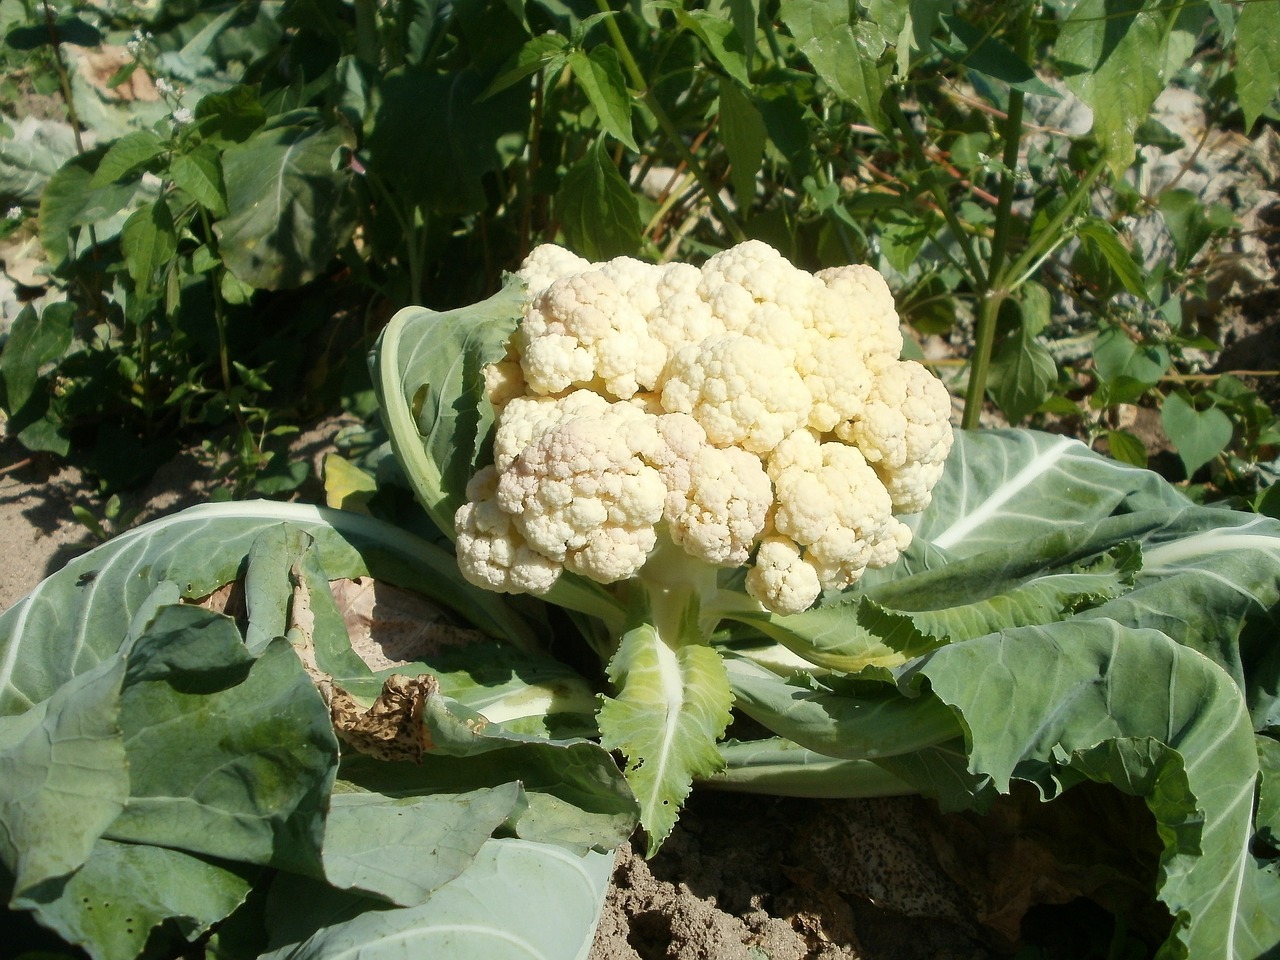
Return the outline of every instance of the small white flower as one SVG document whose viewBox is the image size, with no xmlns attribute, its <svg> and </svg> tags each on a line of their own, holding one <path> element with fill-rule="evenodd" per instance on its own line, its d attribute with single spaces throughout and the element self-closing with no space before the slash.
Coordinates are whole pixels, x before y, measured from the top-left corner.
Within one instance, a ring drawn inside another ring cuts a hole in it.
<svg viewBox="0 0 1280 960">
<path fill-rule="evenodd" d="M 194 121 L 194 116 L 191 110 L 185 107 L 179 107 L 172 113 L 171 118 L 174 125 L 178 127 L 188 125 Z"/>
<path fill-rule="evenodd" d="M 162 77 L 155 80 L 155 85 L 156 89 L 163 97 L 168 97 L 176 93 L 176 89 L 168 79 Z"/>
<path fill-rule="evenodd" d="M 6 219 L 13 220 L 19 220 L 23 218 L 23 209 L 19 206 L 15 205 L 10 207 L 5 214 Z"/>
<path fill-rule="evenodd" d="M 131 55 L 135 57 L 139 57 L 143 49 L 152 39 L 152 35 L 149 31 L 135 30 L 126 44 L 126 48 Z"/>
</svg>

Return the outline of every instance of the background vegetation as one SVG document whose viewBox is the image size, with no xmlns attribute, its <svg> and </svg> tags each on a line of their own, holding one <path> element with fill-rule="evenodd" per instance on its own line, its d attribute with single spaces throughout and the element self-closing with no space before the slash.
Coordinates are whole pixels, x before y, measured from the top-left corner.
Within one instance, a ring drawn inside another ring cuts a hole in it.
<svg viewBox="0 0 1280 960">
<path fill-rule="evenodd" d="M 869 261 L 889 277 L 906 319 L 963 401 L 963 424 L 977 426 L 984 408 L 1010 423 L 1066 429 L 1125 462 L 1144 464 L 1163 442 L 1131 428 L 1136 409 L 1154 410 L 1179 460 L 1165 463 L 1168 475 L 1208 484 L 1207 494 L 1257 502 L 1272 476 L 1279 431 L 1255 381 L 1208 373 L 1220 330 L 1197 314 L 1224 253 L 1238 247 L 1241 226 L 1230 208 L 1149 170 L 1162 155 L 1192 146 L 1152 114 L 1157 98 L 1170 84 L 1196 94 L 1215 129 L 1250 134 L 1275 124 L 1280 54 L 1280 4 L 1099 0 L 1007 4 L 942 0 L 710 0 L 705 4 L 639 0 L 614 11 L 605 0 L 293 0 L 229 3 L 111 0 L 60 7 L 34 0 L 2 0 L 3 94 L 11 106 L 0 155 L 4 242 L 35 251 L 53 293 L 14 319 L 0 362 L 8 432 L 30 450 L 65 456 L 76 443 L 106 491 L 135 482 L 194 436 L 220 458 L 234 493 L 288 494 L 306 475 L 282 453 L 296 423 L 341 404 L 363 416 L 372 412 L 363 358 L 384 319 L 406 303 L 445 308 L 479 300 L 538 242 L 557 240 L 594 259 L 620 254 L 696 260 L 747 236 L 767 240 L 805 268 Z M 1063 110 L 1084 103 L 1084 123 L 1062 126 Z"/>
</svg>

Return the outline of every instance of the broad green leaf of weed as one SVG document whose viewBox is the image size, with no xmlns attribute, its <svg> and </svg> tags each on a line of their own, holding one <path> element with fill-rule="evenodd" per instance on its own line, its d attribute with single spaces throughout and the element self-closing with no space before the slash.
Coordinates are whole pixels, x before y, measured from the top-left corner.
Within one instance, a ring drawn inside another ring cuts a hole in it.
<svg viewBox="0 0 1280 960">
<path fill-rule="evenodd" d="M 877 62 L 885 47 L 883 37 L 869 21 L 850 22 L 850 5 L 843 0 L 783 0 L 780 7 L 780 16 L 817 73 L 839 97 L 855 104 L 872 125 L 881 130 L 887 129 L 888 123 L 879 103 L 885 87 Z"/>
<path fill-rule="evenodd" d="M 214 226 L 221 258 L 238 280 L 260 289 L 278 290 L 298 286 L 318 276 L 328 265 L 354 228 L 346 175 L 333 169 L 332 156 L 347 140 L 341 128 L 320 129 L 290 126 L 270 129 L 228 148 L 223 157 L 228 215 Z"/>
<path fill-rule="evenodd" d="M 1180 393 L 1172 392 L 1165 400 L 1161 409 L 1161 424 L 1176 449 L 1189 478 L 1202 466 L 1223 451 L 1231 440 L 1233 428 L 1230 418 L 1215 406 L 1200 411 Z"/>
<path fill-rule="evenodd" d="M 1053 357 L 1043 343 L 1024 326 L 1019 327 L 1015 334 L 1000 341 L 994 350 L 991 363 L 991 395 L 1010 423 L 1015 425 L 1037 409 L 1048 398 L 1057 379 L 1057 368 Z"/>
<path fill-rule="evenodd" d="M 597 140 L 566 173 L 556 196 L 556 209 L 569 246 L 583 256 L 594 261 L 608 260 L 617 256 L 634 254 L 639 247 L 641 225 L 637 198 L 604 151 L 603 141 Z"/>
<path fill-rule="evenodd" d="M 50 177 L 41 196 L 38 218 L 38 235 L 52 265 L 56 266 L 80 252 L 83 245 L 76 242 L 76 228 L 88 225 L 97 226 L 97 243 L 103 243 L 115 237 L 115 230 L 104 229 L 108 222 L 128 206 L 141 191 L 138 182 L 112 184 L 98 188 L 89 186 L 107 148 L 100 147 L 71 159 Z"/>
<path fill-rule="evenodd" d="M 1235 80 L 1237 96 L 1244 114 L 1244 127 L 1246 132 L 1250 131 L 1258 118 L 1275 102 L 1277 95 L 1276 77 L 1280 77 L 1280 4 L 1271 2 L 1253 2 L 1243 4 L 1236 27 L 1235 38 L 1236 64 L 1232 74 Z"/>
<path fill-rule="evenodd" d="M 613 48 L 606 45 L 598 45 L 588 53 L 577 49 L 568 55 L 567 62 L 578 83 L 595 109 L 603 130 L 616 138 L 633 151 L 639 150 L 632 132 L 630 100 L 619 59 Z"/>
<path fill-rule="evenodd" d="M 1131 165 L 1135 152 L 1134 134 L 1165 84 L 1162 70 L 1168 13 L 1162 12 L 1160 0 L 1086 0 L 1075 6 L 1062 25 L 1052 56 L 1065 68 L 1067 86 L 1093 109 L 1094 131 L 1114 175 L 1118 176 Z"/>
<path fill-rule="evenodd" d="M 71 345 L 73 334 L 74 305 L 66 301 L 50 304 L 38 313 L 32 305 L 25 306 L 14 321 L 0 357 L 0 374 L 6 394 L 5 408 L 11 419 L 16 419 L 30 400 L 42 373 L 47 366 L 60 359 Z"/>
<path fill-rule="evenodd" d="M 559 34 L 549 33 L 529 39 L 492 82 L 480 98 L 481 102 L 522 80 L 544 69 L 556 70 L 563 66 L 567 60 L 566 48 L 569 42 Z"/>
<path fill-rule="evenodd" d="M 736 84 L 730 81 L 722 81 L 720 85 L 720 130 L 731 165 L 730 173 L 738 205 L 744 211 L 750 208 L 756 193 L 756 177 L 763 159 L 767 133 L 763 119 L 758 109 Z"/>
<path fill-rule="evenodd" d="M 197 103 L 194 113 L 202 136 L 206 142 L 217 144 L 240 143 L 247 139 L 266 122 L 266 113 L 254 89 L 248 86 L 236 85 L 222 93 L 208 94 Z"/>
<path fill-rule="evenodd" d="M 736 32 L 745 55 L 745 67 L 750 70 L 754 56 L 759 14 L 759 0 L 719 0 L 719 12 L 724 13 L 727 9 L 728 17 Z"/>
<path fill-rule="evenodd" d="M 145 289 L 155 284 L 160 271 L 169 264 L 177 250 L 177 236 L 172 214 L 165 199 L 161 197 L 135 211 L 124 224 L 121 231 L 121 251 L 124 256 L 127 270 L 139 288 Z"/>
<path fill-rule="evenodd" d="M 1122 463 L 1130 464 L 1137 467 L 1146 467 L 1148 460 L 1147 451 L 1142 441 L 1131 432 L 1122 430 L 1109 430 L 1104 434 L 1110 455 Z"/>
<path fill-rule="evenodd" d="M 416 206 L 453 213 L 469 213 L 482 209 L 487 201 L 482 180 L 485 174 L 504 169 L 523 151 L 529 126 L 530 100 L 527 90 L 516 85 L 484 98 L 492 77 L 472 66 L 452 74 L 440 75 L 421 70 L 394 71 L 385 77 L 380 87 L 381 97 L 367 141 L 370 171 L 392 184 L 406 208 Z"/>
<path fill-rule="evenodd" d="M 1213 229 L 1206 217 L 1204 203 L 1194 192 L 1182 188 L 1163 192 L 1159 199 L 1158 208 L 1175 246 L 1176 254 L 1176 264 L 1179 269 L 1185 269 L 1194 257 L 1213 234 Z"/>
<path fill-rule="evenodd" d="M 1169 368 L 1171 360 L 1168 348 L 1162 345 L 1140 344 L 1134 342 L 1121 327 L 1109 326 L 1101 331 L 1094 343 L 1093 354 L 1097 372 L 1104 382 L 1114 382 L 1127 378 L 1147 388 L 1159 382 Z"/>
<path fill-rule="evenodd" d="M 1078 234 L 1085 243 L 1093 247 L 1106 261 L 1128 293 L 1145 300 L 1150 301 L 1139 267 L 1132 254 L 1121 242 L 1114 227 L 1105 221 L 1098 218 L 1087 218 L 1077 229 Z"/>
<path fill-rule="evenodd" d="M 695 33 L 715 59 L 733 79 L 745 86 L 750 86 L 746 53 L 741 37 L 732 22 L 705 11 L 686 11 L 672 5 L 679 24 Z"/>
<path fill-rule="evenodd" d="M 1028 94 L 1058 98 L 1060 94 L 1038 77 L 1032 67 L 1011 48 L 988 30 L 981 29 L 956 16 L 943 16 L 943 21 L 952 34 L 948 40 L 934 39 L 934 44 L 955 62 L 961 63 L 967 68 L 1007 84 Z"/>
<path fill-rule="evenodd" d="M 149 130 L 141 130 L 123 137 L 111 144 L 90 181 L 90 187 L 95 189 L 112 183 L 138 170 L 166 152 L 167 145 L 157 134 Z"/>
<path fill-rule="evenodd" d="M 210 144 L 203 144 L 189 152 L 179 154 L 170 162 L 169 175 L 178 187 L 187 193 L 217 218 L 227 213 L 227 198 L 220 157 L 216 148 Z"/>
</svg>

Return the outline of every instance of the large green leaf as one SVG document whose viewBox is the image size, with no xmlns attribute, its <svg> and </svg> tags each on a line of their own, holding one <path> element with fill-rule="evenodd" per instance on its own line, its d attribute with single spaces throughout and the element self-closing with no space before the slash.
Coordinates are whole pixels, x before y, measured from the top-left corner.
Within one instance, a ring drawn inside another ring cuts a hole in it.
<svg viewBox="0 0 1280 960">
<path fill-rule="evenodd" d="M 0 356 L 0 383 L 5 391 L 5 407 L 11 420 L 31 419 L 25 415 L 24 407 L 31 402 L 38 382 L 48 366 L 61 359 L 71 344 L 74 333 L 75 306 L 63 301 L 48 304 L 38 313 L 33 305 L 29 304 L 22 308 L 12 325 Z"/>
<path fill-rule="evenodd" d="M 668 646 L 651 625 L 643 624 L 625 633 L 607 670 L 617 696 L 604 699 L 599 715 L 602 745 L 627 755 L 626 777 L 639 802 L 650 855 L 655 852 L 672 829 L 694 778 L 706 778 L 717 772 L 724 763 L 714 747 L 729 723 L 732 696 L 722 660 L 713 649 L 700 645 Z"/>
<path fill-rule="evenodd" d="M 39 237 L 52 265 L 81 256 L 93 242 L 101 244 L 116 238 L 134 203 L 156 196 L 156 189 L 140 183 L 114 183 L 94 188 L 91 183 L 107 149 L 101 147 L 71 158 L 50 177 L 40 197 L 38 224 Z M 92 233 L 85 229 L 92 226 Z"/>
<path fill-rule="evenodd" d="M 257 536 L 285 522 L 300 528 L 315 539 L 320 564 L 330 577 L 372 576 L 419 592 L 462 613 L 471 623 L 493 635 L 532 643 L 531 629 L 498 598 L 475 588 L 462 579 L 452 555 L 395 527 L 366 516 L 303 505 L 260 501 L 202 506 L 135 528 L 67 564 L 0 616 L 0 715 L 19 712 L 50 696 L 63 683 L 115 654 L 135 617 L 161 581 L 176 583 L 183 597 L 201 598 L 236 578 Z M 287 578 L 287 568 L 276 573 Z"/>
<path fill-rule="evenodd" d="M 817 665 L 854 672 L 868 665 L 893 666 L 947 643 L 977 637 L 1006 627 L 1049 623 L 1072 617 L 1131 591 L 1142 563 L 1137 538 L 1164 524 L 1164 518 L 1144 515 L 1077 523 L 1038 538 L 953 561 L 900 579 L 883 580 L 794 616 L 777 616 L 766 612 L 734 611 L 727 616 L 751 625 Z"/>
<path fill-rule="evenodd" d="M 482 303 L 441 313 L 416 306 L 397 312 L 381 334 L 371 358 L 382 416 L 397 457 L 418 498 L 440 530 L 452 535 L 454 513 L 465 501 L 465 486 L 484 458 L 495 416 L 484 394 L 483 366 L 503 358 L 506 343 L 524 312 L 526 297 L 522 284 L 513 282 Z"/>
<path fill-rule="evenodd" d="M 613 854 L 588 853 L 580 857 L 553 846 L 512 839 L 488 841 L 464 873 L 439 888 L 422 905 L 397 909 L 369 910 L 369 902 L 326 895 L 324 889 L 286 879 L 273 891 L 275 936 L 265 960 L 320 960 L 358 955 L 369 960 L 435 956 L 459 960 L 524 960 L 543 958 L 583 960 L 588 954 L 612 869 Z"/>
<path fill-rule="evenodd" d="M 755 104 L 732 82 L 722 82 L 720 86 L 720 130 L 731 165 L 731 177 L 738 204 L 746 211 L 754 201 L 756 191 L 756 177 L 763 159 L 767 136 L 763 118 Z"/>
<path fill-rule="evenodd" d="M 392 71 L 380 83 L 381 100 L 368 141 L 371 172 L 395 186 L 406 209 L 416 206 L 452 213 L 469 213 L 482 209 L 487 201 L 482 177 L 505 168 L 523 151 L 529 121 L 530 99 L 524 85 L 514 84 L 480 102 L 492 78 L 473 66 L 446 75 L 419 68 Z"/>
<path fill-rule="evenodd" d="M 257 870 L 209 861 L 180 851 L 161 847 L 99 839 L 84 867 L 61 883 L 53 884 L 27 897 L 19 904 L 69 943 L 81 946 L 96 960 L 130 960 L 142 954 L 145 946 L 169 941 L 175 953 L 189 948 L 189 943 L 232 912 L 246 897 Z M 156 928 L 167 920 L 167 929 L 161 934 Z"/>
<path fill-rule="evenodd" d="M 555 207 L 569 246 L 590 260 L 599 261 L 636 253 L 639 248 L 641 225 L 637 198 L 604 149 L 603 140 L 597 140 L 566 172 L 556 196 Z"/>
<path fill-rule="evenodd" d="M 1102 457 L 1072 438 L 1029 431 L 958 432 L 944 475 L 934 490 L 931 506 L 922 514 L 909 519 L 918 541 L 951 560 L 1057 533 L 1066 525 L 1141 509 L 1182 510 L 1190 505 L 1186 498 L 1156 474 Z M 901 578 L 904 571 L 892 567 L 868 573 L 865 584 Z M 916 563 L 925 551 L 918 550 Z"/>
<path fill-rule="evenodd" d="M 318 659 L 357 675 L 348 637 L 346 657 L 337 652 L 343 623 L 329 591 L 329 577 L 377 576 L 446 595 L 469 593 L 449 555 L 371 517 L 263 502 L 199 508 L 135 529 L 73 562 L 0 617 L 4 741 L 0 758 L 22 761 L 0 785 L 0 811 L 9 839 L 0 875 L 20 874 L 23 897 L 12 903 L 96 958 L 132 957 L 147 943 L 176 951 L 237 908 L 266 865 L 306 874 L 279 881 L 314 892 L 307 906 L 338 903 L 343 915 L 320 915 L 305 934 L 367 912 L 368 938 L 384 944 L 383 917 L 398 925 L 407 914 L 385 908 L 388 900 L 416 910 L 412 927 L 448 925 L 481 892 L 517 883 L 492 916 L 572 938 L 574 955 L 587 943 L 602 901 L 610 859 L 587 851 L 613 849 L 631 834 L 637 821 L 636 803 L 609 751 L 589 740 L 548 738 L 547 731 L 506 727 L 436 692 L 425 706 L 425 734 L 441 750 L 423 765 L 347 757 L 336 797 L 329 794 L 339 767 L 330 715 L 303 664 Z M 482 642 L 484 668 L 464 679 L 464 663 L 441 675 L 446 683 L 486 709 L 502 709 L 519 721 L 523 710 L 551 709 L 573 672 L 516 651 L 503 672 L 491 641 Z M 201 596 L 239 578 L 250 607 L 247 624 L 179 600 Z M 523 854 L 502 866 L 500 881 L 483 872 L 495 830 L 517 834 Z M 500 630 L 525 630 L 496 597 L 472 611 Z M 560 863 L 592 863 L 590 886 L 545 879 Z M 50 708 L 79 734 L 70 768 Z M 557 899 L 543 903 L 523 888 L 534 882 Z M 292 647 L 309 639 L 325 652 L 320 659 Z M 26 709 L 45 688 L 57 690 L 50 700 Z M 523 672 L 546 679 L 521 689 Z"/>
<path fill-rule="evenodd" d="M 850 4 L 842 0 L 782 0 L 779 10 L 781 18 L 817 73 L 839 97 L 855 104 L 872 124 L 883 131 L 889 124 L 879 103 L 886 87 L 877 62 L 886 45 L 879 31 L 866 21 L 850 22 Z"/>
<path fill-rule="evenodd" d="M 602 43 L 588 53 L 578 49 L 568 54 L 567 63 L 578 83 L 595 109 L 602 128 L 634 151 L 640 150 L 632 133 L 630 96 L 627 89 L 619 59 L 612 47 Z"/>
<path fill-rule="evenodd" d="M 45 185 L 57 170 L 77 153 L 73 133 L 67 124 L 53 120 L 42 120 L 29 116 L 10 125 L 14 128 L 12 135 L 0 140 L 0 202 L 7 207 L 15 203 L 34 208 L 39 202 Z"/>
<path fill-rule="evenodd" d="M 915 540 L 899 564 L 866 574 L 853 596 L 865 595 L 891 611 L 907 612 L 920 631 L 936 638 L 966 639 L 1007 627 L 1071 619 L 1110 618 L 1129 626 L 1158 628 L 1219 663 L 1254 700 L 1280 676 L 1245 677 L 1239 646 L 1239 634 L 1248 624 L 1271 625 L 1270 611 L 1280 600 L 1280 523 L 1262 516 L 1197 506 L 1153 473 L 1109 460 L 1066 438 L 1024 431 L 960 433 L 931 505 L 914 523 Z M 826 618 L 828 634 L 834 625 L 821 606 L 795 619 L 796 630 L 812 640 Z M 832 635 L 825 645 L 856 642 L 853 630 Z M 782 630 L 790 618 L 773 618 Z M 857 649 L 875 650 L 873 639 Z"/>
<path fill-rule="evenodd" d="M 1280 3 L 1255 3 L 1243 4 L 1235 30 L 1236 65 L 1232 74 L 1235 79 L 1237 94 L 1244 116 L 1245 132 L 1249 131 L 1259 117 L 1275 102 L 1277 95 L 1276 77 L 1280 75 Z"/>
<path fill-rule="evenodd" d="M 124 810 L 105 833 L 110 839 L 170 847 L 210 856 L 300 870 L 318 871 L 325 807 L 337 761 L 337 744 L 327 709 L 287 640 L 274 640 L 251 665 L 244 662 L 244 648 L 233 620 L 189 606 L 162 608 L 152 627 L 161 636 L 155 645 L 136 643 L 130 666 L 141 651 L 146 657 L 137 668 L 140 677 L 125 689 L 121 702 L 121 721 L 129 763 L 130 796 Z M 158 657 L 156 648 L 179 656 Z"/>
<path fill-rule="evenodd" d="M 335 793 L 326 826 L 323 854 L 325 878 L 339 889 L 353 889 L 380 896 L 400 906 L 412 906 L 425 902 L 436 889 L 465 871 L 493 832 L 509 817 L 522 794 L 515 783 L 453 795 L 392 798 L 372 793 Z"/>
<path fill-rule="evenodd" d="M 122 810 L 130 789 L 124 742 L 119 723 L 120 689 L 124 674 L 124 661 L 117 658 L 75 678 L 25 714 L 0 717 L 0 861 L 13 878 L 13 894 L 22 895 L 32 888 L 75 871 L 88 859 L 95 842 Z"/>
<path fill-rule="evenodd" d="M 1131 629 L 1108 619 L 1011 630 L 942 648 L 908 669 L 906 677 L 924 677 L 934 695 L 953 707 L 966 728 L 970 770 L 988 777 L 993 787 L 1004 791 L 1012 778 L 1033 780 L 1048 798 L 1083 775 L 1144 798 L 1157 822 L 1164 847 L 1157 892 L 1175 917 L 1174 942 L 1166 946 L 1167 955 L 1200 958 L 1260 956 L 1280 941 L 1280 877 L 1259 867 L 1250 850 L 1254 789 L 1258 766 L 1251 725 L 1237 686 L 1214 664 L 1156 630 Z"/>
<path fill-rule="evenodd" d="M 348 186 L 349 174 L 334 169 L 334 156 L 346 142 L 346 135 L 340 127 L 324 128 L 288 126 L 261 131 L 242 143 L 230 145 L 221 158 L 227 190 L 227 216 L 214 225 L 220 254 L 225 265 L 237 278 L 255 288 L 277 290 L 300 286 L 323 272 L 350 235 L 354 223 Z"/>
<path fill-rule="evenodd" d="M 824 756 L 850 760 L 866 760 L 912 752 L 953 740 L 962 732 L 948 709 L 933 697 L 924 696 L 909 698 L 901 696 L 887 680 L 853 680 L 840 676 L 817 678 L 803 673 L 787 681 L 743 656 L 726 656 L 726 667 L 736 707 L 784 738 Z"/>
<path fill-rule="evenodd" d="M 500 787 L 518 780 L 523 788 L 518 810 L 512 813 L 508 826 L 521 839 L 555 844 L 578 851 L 614 849 L 631 835 L 639 818 L 636 802 L 610 753 L 593 742 L 581 740 L 559 741 L 508 738 L 500 731 L 496 734 L 506 742 L 491 741 L 488 749 L 460 757 L 434 752 L 421 766 L 408 761 L 389 763 L 358 755 L 344 757 L 339 772 L 339 788 L 353 788 L 395 798 L 447 795 Z"/>
<path fill-rule="evenodd" d="M 820 798 L 874 797 L 913 794 L 919 789 L 893 775 L 876 763 L 866 760 L 838 760 L 808 749 L 782 737 L 773 737 L 762 740 L 723 742 L 718 747 L 726 767 L 713 777 L 699 782 L 703 786 L 729 791 Z"/>
<path fill-rule="evenodd" d="M 1063 67 L 1068 87 L 1093 109 L 1094 131 L 1114 173 L 1119 176 L 1133 161 L 1135 154 L 1134 132 L 1147 117 L 1157 96 L 1191 52 L 1197 30 L 1193 21 L 1204 12 L 1190 10 L 1192 4 L 1166 4 L 1158 0 L 1086 0 L 1073 6 L 1061 27 L 1053 54 Z"/>
</svg>

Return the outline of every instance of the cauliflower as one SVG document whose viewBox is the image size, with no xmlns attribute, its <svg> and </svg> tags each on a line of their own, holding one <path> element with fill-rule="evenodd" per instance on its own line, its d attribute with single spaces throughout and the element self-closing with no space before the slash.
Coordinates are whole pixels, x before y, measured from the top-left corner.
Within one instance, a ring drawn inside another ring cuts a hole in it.
<svg viewBox="0 0 1280 960">
<path fill-rule="evenodd" d="M 767 610 L 785 615 L 805 610 L 825 591 L 855 584 L 866 570 L 893 563 L 910 542 L 910 530 L 899 517 L 925 508 L 952 443 L 948 392 L 921 364 L 898 359 L 903 343 L 891 294 L 877 271 L 856 265 L 807 274 L 762 242 L 749 241 L 715 255 L 700 268 L 684 264 L 656 266 L 628 258 L 593 264 L 552 245 L 534 249 L 520 271 L 531 297 L 505 357 L 486 371 L 485 382 L 497 415 L 492 465 L 477 474 L 455 519 L 460 567 L 470 581 L 494 591 L 546 593 L 565 569 L 605 584 L 638 579 L 652 594 L 698 592 L 707 617 L 717 568 L 747 566 L 746 591 Z"/>
</svg>

